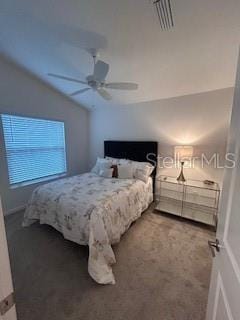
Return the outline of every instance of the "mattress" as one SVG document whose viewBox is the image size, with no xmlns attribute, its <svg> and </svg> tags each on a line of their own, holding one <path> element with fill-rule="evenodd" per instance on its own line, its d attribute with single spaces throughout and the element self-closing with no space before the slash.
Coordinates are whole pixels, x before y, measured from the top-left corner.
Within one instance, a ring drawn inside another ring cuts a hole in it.
<svg viewBox="0 0 240 320">
<path fill-rule="evenodd" d="M 116 261 L 111 245 L 119 242 L 122 234 L 128 229 L 132 222 L 139 218 L 141 214 L 149 205 L 153 201 L 152 180 L 150 177 L 147 183 L 134 179 L 103 178 L 93 173 L 87 173 L 58 180 L 43 185 L 35 189 L 25 211 L 23 226 L 29 226 L 38 220 L 41 224 L 47 224 L 53 227 L 63 234 L 64 238 L 68 239 L 81 245 L 89 245 L 89 250 L 88 271 L 92 278 L 97 282 L 103 284 L 115 284 L 115 279 L 112 270 L 112 266 Z"/>
</svg>

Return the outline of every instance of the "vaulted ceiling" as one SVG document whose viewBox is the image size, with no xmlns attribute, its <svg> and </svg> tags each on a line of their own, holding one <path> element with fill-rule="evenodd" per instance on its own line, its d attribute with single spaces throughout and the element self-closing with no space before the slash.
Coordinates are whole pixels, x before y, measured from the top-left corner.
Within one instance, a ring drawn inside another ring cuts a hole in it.
<svg viewBox="0 0 240 320">
<path fill-rule="evenodd" d="M 99 48 L 101 59 L 110 64 L 110 70 L 107 81 L 130 81 L 139 83 L 139 90 L 130 92 L 122 91 L 111 91 L 114 100 L 107 102 L 93 92 L 89 91 L 74 98 L 77 102 L 87 107 L 103 105 L 107 103 L 114 104 L 125 104 L 136 103 L 230 87 L 234 85 L 235 72 L 238 49 L 240 41 L 240 0 L 234 0 L 171 0 L 172 4 L 175 26 L 172 30 L 162 32 L 151 0 L 0 0 L 0 50 L 5 54 L 46 82 L 66 94 L 85 86 L 48 77 L 47 72 L 62 74 L 82 79 L 87 75 L 92 73 L 92 59 L 86 49 L 93 48 Z"/>
</svg>

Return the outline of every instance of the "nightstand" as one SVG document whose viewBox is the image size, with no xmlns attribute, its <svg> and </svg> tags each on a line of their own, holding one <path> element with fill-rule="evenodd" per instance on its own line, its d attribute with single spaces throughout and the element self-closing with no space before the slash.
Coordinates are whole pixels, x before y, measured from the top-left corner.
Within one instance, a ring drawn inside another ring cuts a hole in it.
<svg viewBox="0 0 240 320">
<path fill-rule="evenodd" d="M 158 176 L 156 179 L 156 193 L 155 197 L 156 205 L 155 210 L 164 212 L 203 223 L 209 225 L 214 226 L 216 229 L 217 223 L 218 209 L 220 193 L 220 186 L 216 183 L 209 185 L 197 180 L 188 180 L 184 182 L 178 182 L 175 177 L 163 176 Z"/>
</svg>

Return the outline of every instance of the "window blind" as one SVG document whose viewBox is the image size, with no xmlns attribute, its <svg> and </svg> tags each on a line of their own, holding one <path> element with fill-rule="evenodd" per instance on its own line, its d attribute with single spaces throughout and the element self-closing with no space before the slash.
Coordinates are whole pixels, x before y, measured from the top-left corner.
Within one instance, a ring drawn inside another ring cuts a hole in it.
<svg viewBox="0 0 240 320">
<path fill-rule="evenodd" d="M 54 175 L 62 174 L 66 172 L 65 132 L 64 126 L 63 122 L 24 117 L 3 114 L 1 115 L 5 144 L 9 177 L 9 181 L 11 185 L 30 181 Z"/>
</svg>

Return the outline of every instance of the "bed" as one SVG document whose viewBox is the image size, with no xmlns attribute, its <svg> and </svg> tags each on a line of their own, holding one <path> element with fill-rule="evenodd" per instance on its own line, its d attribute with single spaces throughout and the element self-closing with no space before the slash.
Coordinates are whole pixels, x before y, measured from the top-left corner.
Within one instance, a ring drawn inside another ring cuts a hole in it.
<svg viewBox="0 0 240 320">
<path fill-rule="evenodd" d="M 68 239 L 81 245 L 89 245 L 89 250 L 88 271 L 91 276 L 97 283 L 104 284 L 115 284 L 115 279 L 112 270 L 112 266 L 116 261 L 111 245 L 119 242 L 122 234 L 129 228 L 133 221 L 139 218 L 153 200 L 153 187 L 155 175 L 155 169 L 146 183 L 136 179 L 114 179 L 104 178 L 92 173 L 86 173 L 71 177 L 61 179 L 43 185 L 35 189 L 30 200 L 25 212 L 23 226 L 29 226 L 38 220 L 41 224 L 48 224 L 63 234 L 64 238 Z M 104 155 L 109 157 L 120 158 L 125 158 L 137 161 L 146 161 L 147 154 L 157 157 L 157 142 L 140 142 L 104 141 Z"/>
</svg>

